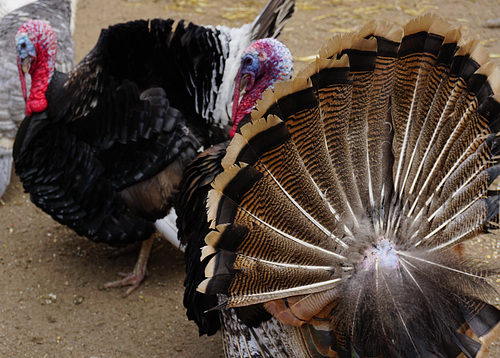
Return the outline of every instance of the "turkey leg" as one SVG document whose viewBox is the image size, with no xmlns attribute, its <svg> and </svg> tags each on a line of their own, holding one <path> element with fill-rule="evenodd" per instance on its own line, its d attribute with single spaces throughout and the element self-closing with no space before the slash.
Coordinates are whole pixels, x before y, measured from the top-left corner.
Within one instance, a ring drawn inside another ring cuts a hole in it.
<svg viewBox="0 0 500 358">
<path fill-rule="evenodd" d="M 117 273 L 124 278 L 123 279 L 106 283 L 104 284 L 104 288 L 121 287 L 130 285 L 124 296 L 126 297 L 138 287 L 144 278 L 146 274 L 146 269 L 148 260 L 152 247 L 154 240 L 155 233 L 151 237 L 143 242 L 141 248 L 137 261 L 132 272 L 128 273 L 122 273 L 124 272 Z"/>
</svg>

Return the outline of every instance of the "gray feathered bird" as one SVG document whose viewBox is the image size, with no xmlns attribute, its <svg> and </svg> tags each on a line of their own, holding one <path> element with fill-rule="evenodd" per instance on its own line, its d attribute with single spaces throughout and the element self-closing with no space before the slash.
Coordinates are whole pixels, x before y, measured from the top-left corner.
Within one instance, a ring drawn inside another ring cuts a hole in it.
<svg viewBox="0 0 500 358">
<path fill-rule="evenodd" d="M 206 277 L 196 289 L 208 299 L 217 298 L 220 315 L 205 318 L 222 320 L 226 356 L 307 357 L 485 357 L 488 345 L 500 334 L 500 311 L 486 301 L 497 295 L 488 279 L 498 272 L 499 262 L 487 263 L 461 253 L 460 247 L 476 236 L 499 228 L 499 196 L 496 181 L 500 172 L 500 71 L 489 61 L 487 52 L 475 41 L 464 41 L 459 31 L 432 14 L 410 21 L 402 30 L 382 22 L 372 22 L 357 33 L 335 37 L 320 51 L 318 59 L 291 81 L 276 84 L 273 91 L 267 90 L 248 123 L 235 135 L 222 161 L 222 173 L 215 178 L 208 196 L 208 215 L 210 230 L 202 246 L 200 270 L 192 274 Z"/>
<path fill-rule="evenodd" d="M 1 3 L 0 11 L 11 11 L 0 19 L 0 82 L 2 86 L 0 93 L 0 196 L 3 194 L 10 181 L 12 164 L 12 148 L 16 132 L 25 115 L 25 104 L 19 81 L 18 69 L 16 63 L 17 56 L 14 44 L 15 35 L 20 26 L 28 19 L 38 19 L 47 21 L 53 28 L 57 36 L 59 52 L 56 61 L 56 66 L 59 71 L 67 72 L 74 66 L 75 56 L 74 44 L 72 36 L 76 11 L 77 0 L 37 0 L 18 8 L 16 7 L 24 3 L 21 1 Z"/>
<path fill-rule="evenodd" d="M 17 9 L 28 4 L 35 2 L 37 0 L 0 0 L 0 18 Z"/>
</svg>

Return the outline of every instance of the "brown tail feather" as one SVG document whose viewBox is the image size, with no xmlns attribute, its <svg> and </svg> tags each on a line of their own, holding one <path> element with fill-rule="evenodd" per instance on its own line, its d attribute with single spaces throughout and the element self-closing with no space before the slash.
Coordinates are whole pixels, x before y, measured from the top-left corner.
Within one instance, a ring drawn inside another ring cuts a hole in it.
<svg viewBox="0 0 500 358">
<path fill-rule="evenodd" d="M 223 161 L 224 172 L 218 176 L 209 195 L 208 214 L 213 230 L 205 239 L 210 255 L 215 254 L 207 266 L 206 278 L 198 288 L 201 292 L 226 295 L 220 309 L 261 304 L 282 324 L 295 326 L 310 354 L 349 357 L 435 356 L 454 357 L 464 354 L 470 357 L 484 357 L 488 344 L 500 334 L 500 311 L 484 301 L 493 290 L 486 279 L 497 270 L 460 254 L 454 249 L 476 235 L 498 227 L 500 196 L 491 186 L 500 173 L 498 161 L 500 120 L 500 72 L 488 61 L 486 52 L 475 42 L 464 42 L 459 32 L 433 14 L 409 22 L 401 39 L 401 31 L 384 23 L 371 23 L 354 35 L 335 37 L 320 53 L 318 59 L 299 74 L 298 78 L 267 91 L 253 114 L 253 121 L 242 128 L 232 142 Z"/>
</svg>

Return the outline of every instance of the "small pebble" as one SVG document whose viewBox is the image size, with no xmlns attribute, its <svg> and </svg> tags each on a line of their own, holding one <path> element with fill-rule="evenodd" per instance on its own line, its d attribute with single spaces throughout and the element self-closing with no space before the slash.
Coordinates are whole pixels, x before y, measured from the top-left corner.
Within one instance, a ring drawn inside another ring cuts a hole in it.
<svg viewBox="0 0 500 358">
<path fill-rule="evenodd" d="M 491 28 L 496 28 L 500 27 L 500 18 L 493 18 L 495 19 L 490 19 L 486 21 L 486 27 Z"/>
<path fill-rule="evenodd" d="M 79 295 L 75 297 L 74 300 L 74 304 L 77 305 L 81 304 L 83 302 L 84 298 L 84 297 Z"/>
</svg>

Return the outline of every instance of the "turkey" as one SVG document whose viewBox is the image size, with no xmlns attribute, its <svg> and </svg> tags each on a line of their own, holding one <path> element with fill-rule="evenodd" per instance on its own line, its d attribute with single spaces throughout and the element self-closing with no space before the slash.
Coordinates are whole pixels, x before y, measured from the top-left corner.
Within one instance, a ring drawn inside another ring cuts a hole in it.
<svg viewBox="0 0 500 358">
<path fill-rule="evenodd" d="M 199 234 L 208 230 L 207 219 L 205 209 L 207 193 L 215 176 L 222 171 L 221 161 L 225 154 L 228 141 L 214 145 L 201 154 L 186 167 L 180 186 L 180 190 L 175 205 L 175 210 L 179 217 L 177 218 L 178 236 L 182 245 L 186 248 L 185 256 L 186 266 L 186 272 L 184 304 L 187 309 L 187 316 L 198 324 L 201 334 L 214 334 L 220 327 L 216 312 L 204 312 L 217 304 L 217 299 L 214 295 L 209 298 L 196 292 L 196 287 L 204 278 L 200 260 L 200 247 L 203 243 L 204 236 Z M 266 88 L 273 87 L 275 82 L 290 79 L 293 69 L 293 58 L 287 47 L 277 40 L 267 38 L 255 42 L 243 52 L 240 67 L 236 77 L 232 116 L 231 122 L 240 124 L 233 127 L 230 133 L 230 137 L 234 136 L 237 128 L 250 120 L 250 113 Z"/>
<path fill-rule="evenodd" d="M 75 55 L 73 37 L 74 23 L 77 0 L 39 0 L 23 6 L 27 1 L 3 1 L 0 5 L 0 14 L 5 16 L 0 19 L 0 54 L 0 82 L 2 86 L 0 93 L 0 198 L 10 182 L 12 163 L 12 148 L 17 129 L 24 117 L 25 109 L 25 104 L 19 83 L 19 77 L 16 62 L 16 54 L 13 42 L 18 29 L 27 19 L 42 19 L 50 23 L 57 36 L 59 51 L 56 63 L 57 69 L 64 72 L 73 68 Z M 10 11 L 6 16 L 4 12 Z"/>
<path fill-rule="evenodd" d="M 53 70 L 56 50 L 55 36 L 45 22 L 29 21 L 20 28 L 16 37 L 19 71 L 26 103 L 26 117 L 19 129 L 14 146 L 15 169 L 32 201 L 56 220 L 93 241 L 119 245 L 143 241 L 139 259 L 133 271 L 122 279 L 105 285 L 110 287 L 130 285 L 127 295 L 138 286 L 144 277 L 148 258 L 154 238 L 156 220 L 165 216 L 173 205 L 183 169 L 201 149 L 226 140 L 230 129 L 228 112 L 232 102 L 232 89 L 241 51 L 257 38 L 277 36 L 293 12 L 294 0 L 271 0 L 254 22 L 237 29 L 194 25 L 172 20 L 141 20 L 115 25 L 103 31 L 94 49 L 67 75 Z M 28 98 L 24 77 L 27 72 L 31 73 L 32 85 Z"/>
<path fill-rule="evenodd" d="M 432 13 L 413 20 L 402 29 L 381 21 L 371 22 L 357 33 L 333 37 L 319 53 L 316 61 L 300 72 L 294 80 L 274 84 L 274 90 L 267 90 L 252 113 L 252 121 L 239 128 L 227 149 L 208 195 L 204 243 L 198 242 L 201 253 L 197 268 L 187 280 L 201 281 L 197 288 L 200 302 L 205 298 L 213 306 L 197 312 L 207 327 L 222 328 L 226 356 L 251 357 L 486 357 L 489 345 L 500 334 L 500 310 L 487 302 L 499 296 L 489 281 L 498 274 L 499 261 L 487 263 L 463 250 L 476 235 L 493 233 L 499 226 L 498 162 L 500 147 L 500 73 L 477 40 L 465 41 L 459 31 Z"/>
</svg>

